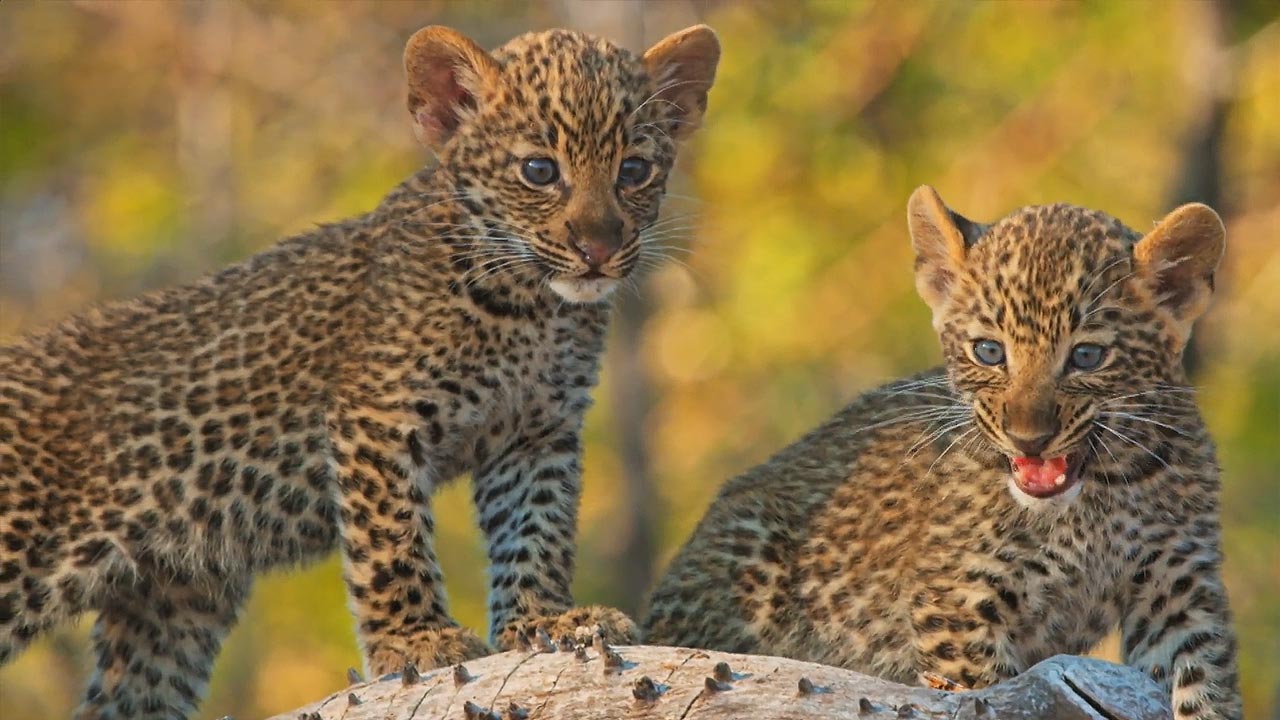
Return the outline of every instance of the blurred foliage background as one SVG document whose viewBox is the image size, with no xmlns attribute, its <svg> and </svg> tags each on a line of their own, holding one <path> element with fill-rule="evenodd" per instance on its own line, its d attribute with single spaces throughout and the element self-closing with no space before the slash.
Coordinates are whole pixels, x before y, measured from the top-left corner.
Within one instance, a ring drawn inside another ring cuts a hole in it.
<svg viewBox="0 0 1280 720">
<path fill-rule="evenodd" d="M 687 535 L 725 478 L 756 464 L 869 386 L 938 362 L 925 306 L 914 296 L 903 203 L 913 187 L 926 181 L 968 216 L 989 221 L 1022 204 L 1064 200 L 1107 210 L 1140 230 L 1184 200 L 1208 200 L 1227 220 L 1230 240 L 1215 307 L 1198 327 L 1193 366 L 1224 468 L 1226 574 L 1238 625 L 1248 716 L 1276 713 L 1280 648 L 1280 276 L 1280 6 L 1266 0 L 1233 3 L 689 2 L 275 2 L 271 3 L 17 2 L 0 4 L 0 336 L 9 338 L 89 304 L 195 278 L 316 223 L 363 211 L 427 158 L 412 140 L 403 103 L 400 55 L 406 37 L 425 23 L 452 24 L 490 48 L 523 31 L 562 25 L 604 34 L 639 52 L 670 31 L 704 20 L 721 32 L 724 57 L 705 129 L 690 147 L 667 207 L 691 252 L 650 275 L 620 303 L 599 401 L 590 418 L 577 597 L 637 610 L 644 589 Z M 344 686 L 344 668 L 359 664 L 335 559 L 301 571 L 263 578 L 221 657 L 203 715 L 249 718 L 284 711 Z M 0 715 L 10 719 L 67 716 L 90 668 L 88 619 L 46 638 L 0 673 Z M 484 561 L 464 482 L 443 494 L 439 541 L 456 616 L 483 628 Z"/>
</svg>

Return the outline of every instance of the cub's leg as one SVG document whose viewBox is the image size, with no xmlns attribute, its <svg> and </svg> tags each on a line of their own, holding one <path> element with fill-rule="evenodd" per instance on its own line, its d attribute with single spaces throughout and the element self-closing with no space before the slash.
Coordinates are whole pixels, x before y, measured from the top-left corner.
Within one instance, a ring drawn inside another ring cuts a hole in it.
<svg viewBox="0 0 1280 720">
<path fill-rule="evenodd" d="M 935 585 L 917 594 L 913 602 L 911 620 L 915 638 L 917 681 L 923 686 L 949 690 L 970 689 L 985 687 L 1014 676 L 1018 672 L 1009 651 L 1008 632 L 1002 621 L 993 588 L 980 585 L 958 584 L 954 586 Z"/>
<path fill-rule="evenodd" d="M 457 663 L 489 654 L 492 648 L 472 632 L 459 626 L 449 615 L 441 570 L 433 546 L 434 522 L 429 499 L 399 463 L 374 451 L 368 423 L 346 422 L 333 440 L 338 465 L 345 580 L 367 671 L 375 676 L 402 670 L 407 661 L 423 670 Z M 394 431 L 372 430 L 387 436 Z"/>
<path fill-rule="evenodd" d="M 1231 625 L 1228 603 L 1219 572 L 1221 557 L 1216 546 L 1187 540 L 1185 536 L 1175 535 L 1168 542 L 1146 544 L 1157 548 L 1145 557 L 1133 579 L 1136 586 L 1121 628 L 1125 663 L 1145 671 L 1170 692 L 1175 717 L 1179 720 L 1239 720 L 1243 714 L 1236 664 L 1236 640 Z"/>
<path fill-rule="evenodd" d="M 9 663 L 39 634 L 90 609 L 107 580 L 128 567 L 116 538 L 91 526 L 92 511 L 67 492 L 26 472 L 15 448 L 0 445 L 0 666 Z M 35 449 L 31 465 L 42 465 L 51 475 L 63 471 L 55 459 Z"/>
<path fill-rule="evenodd" d="M 0 555 L 0 667 L 11 661 L 35 638 L 49 629 L 82 613 L 86 608 L 88 586 L 92 585 L 87 572 L 83 575 L 76 572 L 73 563 L 57 562 L 52 572 L 47 566 L 33 567 L 29 561 L 36 556 L 26 550 L 27 540 L 22 543 L 0 540 L 7 543 L 5 555 Z M 4 521 L 0 519 L 0 538 L 15 537 Z M 50 548 L 48 544 L 36 542 L 31 546 Z M 63 546 L 54 545 L 60 552 Z"/>
<path fill-rule="evenodd" d="M 510 450 L 489 459 L 475 475 L 474 494 L 480 525 L 486 537 L 490 564 L 490 633 L 495 645 L 506 650 L 517 646 L 519 635 L 542 628 L 554 638 L 573 634 L 579 626 L 597 627 L 609 642 L 633 643 L 638 635 L 634 622 L 618 610 L 597 606 L 574 608 L 570 588 L 574 570 L 577 512 L 580 496 L 580 470 L 578 423 L 570 423 L 542 437 L 519 438 L 508 446 Z"/>
<path fill-rule="evenodd" d="M 77 720 L 179 718 L 193 714 L 202 696 L 222 641 L 236 619 L 248 593 L 248 579 L 208 579 L 199 585 L 186 578 L 159 580 L 145 576 L 130 585 L 121 587 L 104 603 L 92 634 L 98 660 L 85 700 L 76 713 Z"/>
</svg>

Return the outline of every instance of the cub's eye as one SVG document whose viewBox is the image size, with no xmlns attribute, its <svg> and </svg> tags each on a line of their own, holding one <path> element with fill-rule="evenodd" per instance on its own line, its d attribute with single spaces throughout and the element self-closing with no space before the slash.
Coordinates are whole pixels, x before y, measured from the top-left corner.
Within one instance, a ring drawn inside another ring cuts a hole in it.
<svg viewBox="0 0 1280 720">
<path fill-rule="evenodd" d="M 638 187 L 648 180 L 651 172 L 652 166 L 648 160 L 638 157 L 631 157 L 623 160 L 619 169 L 617 181 L 619 186 L 628 187 Z"/>
<path fill-rule="evenodd" d="M 973 352 L 975 357 L 982 365 L 995 366 L 1005 363 L 1005 351 L 1003 346 L 1000 342 L 989 339 L 981 339 L 973 342 Z"/>
<path fill-rule="evenodd" d="M 524 160 L 521 170 L 524 179 L 531 184 L 537 186 L 546 186 L 556 181 L 559 177 L 558 166 L 554 160 L 544 157 L 535 157 Z"/>
<path fill-rule="evenodd" d="M 1081 343 L 1074 346 L 1071 351 L 1069 362 L 1071 368 L 1084 371 L 1093 370 L 1100 366 L 1105 356 L 1105 347 L 1092 343 Z"/>
</svg>

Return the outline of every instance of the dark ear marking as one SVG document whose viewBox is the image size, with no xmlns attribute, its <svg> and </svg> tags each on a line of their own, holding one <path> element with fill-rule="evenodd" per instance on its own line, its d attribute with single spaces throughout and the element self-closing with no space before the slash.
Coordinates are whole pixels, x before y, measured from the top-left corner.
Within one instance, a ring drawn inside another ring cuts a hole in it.
<svg viewBox="0 0 1280 720">
<path fill-rule="evenodd" d="M 960 233 L 963 238 L 966 249 L 971 248 L 976 244 L 981 237 L 985 235 L 990 226 L 985 224 L 977 223 L 968 219 L 947 207 L 947 212 L 952 222 Z"/>
</svg>

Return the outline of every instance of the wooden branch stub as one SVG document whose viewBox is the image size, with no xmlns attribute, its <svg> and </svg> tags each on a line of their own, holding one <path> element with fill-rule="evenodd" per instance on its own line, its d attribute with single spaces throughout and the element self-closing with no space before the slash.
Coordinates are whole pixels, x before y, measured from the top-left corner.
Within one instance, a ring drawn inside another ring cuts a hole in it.
<svg viewBox="0 0 1280 720">
<path fill-rule="evenodd" d="M 532 644 L 537 649 L 542 652 L 548 653 L 555 652 L 557 647 L 546 630 L 542 628 L 537 628 Z"/>
<path fill-rule="evenodd" d="M 423 673 L 417 683 L 408 685 L 399 678 L 357 684 L 326 699 L 271 720 L 295 720 L 301 716 L 323 720 L 381 720 L 388 717 L 477 718 L 580 720 L 592 719 L 649 720 L 727 720 L 734 717 L 756 720 L 889 720 L 896 718 L 963 720 L 1098 720 L 1168 720 L 1171 716 L 1167 696 L 1138 670 L 1090 658 L 1060 656 L 1044 661 L 1016 678 L 985 689 L 955 692 L 902 685 L 846 670 L 781 658 L 652 646 L 634 646 L 593 653 L 583 662 L 576 653 L 510 652 L 472 661 L 464 682 L 457 684 L 454 667 Z"/>
</svg>

